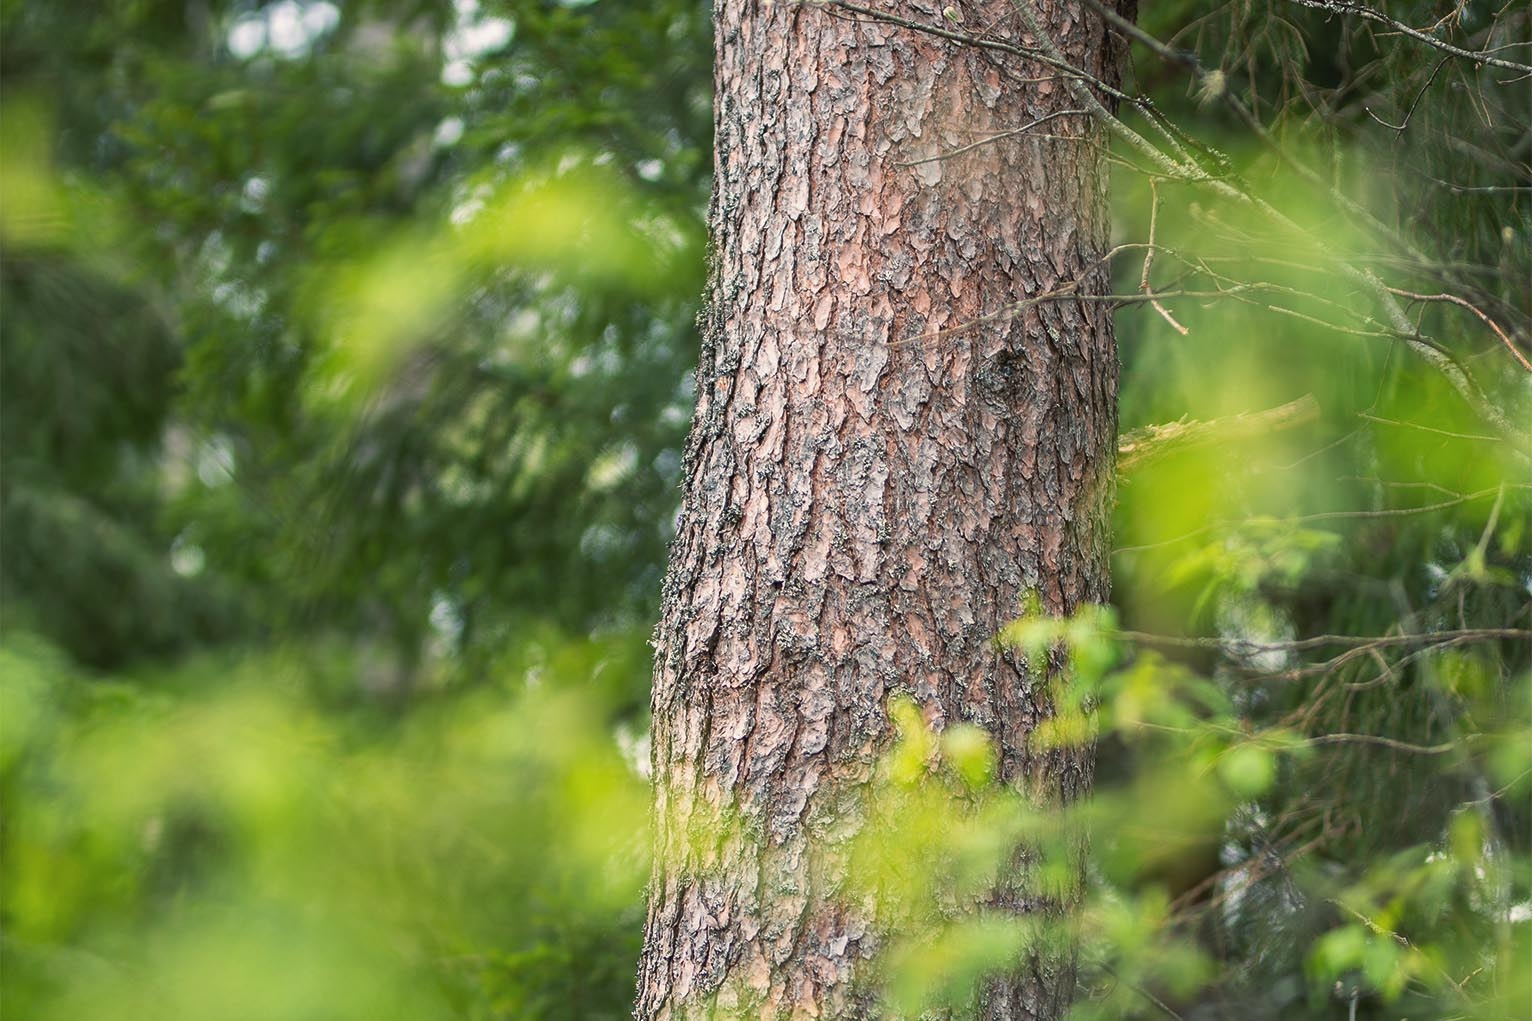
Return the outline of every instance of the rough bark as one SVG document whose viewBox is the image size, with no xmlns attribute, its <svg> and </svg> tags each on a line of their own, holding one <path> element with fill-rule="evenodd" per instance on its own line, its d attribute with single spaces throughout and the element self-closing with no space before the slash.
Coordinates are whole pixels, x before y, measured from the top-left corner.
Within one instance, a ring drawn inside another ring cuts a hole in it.
<svg viewBox="0 0 1532 1021">
<path fill-rule="evenodd" d="M 890 738 L 889 697 L 908 693 L 934 728 L 972 721 L 996 736 L 1004 778 L 1072 800 L 1090 787 L 1090 751 L 1031 752 L 1027 735 L 1051 712 L 1047 690 L 993 640 L 1030 591 L 1060 615 L 1108 597 L 1107 530 L 1118 368 L 1109 314 L 1102 302 L 1046 301 L 1009 316 L 994 313 L 1066 285 L 1106 294 L 1107 219 L 1100 137 L 1053 71 L 1032 61 L 814 5 L 720 0 L 716 10 L 716 177 L 711 219 L 714 258 L 683 507 L 657 634 L 653 758 L 658 828 L 637 1017 L 870 1017 L 857 977 L 877 948 L 876 919 L 841 896 L 846 844 L 859 825 L 856 807 Z M 1072 994 L 1072 974 L 1034 963 L 991 989 L 985 1012 L 993 1018 L 1056 1018 Z M 1113 49 L 1099 20 L 1058 0 L 1032 8 L 1059 50 L 1076 65 L 1112 81 Z M 1029 43 L 1007 3 L 961 4 L 962 28 L 1016 45 Z M 882 9 L 951 30 L 939 4 L 904 3 Z M 1017 910 L 1048 910 L 1016 897 Z"/>
</svg>

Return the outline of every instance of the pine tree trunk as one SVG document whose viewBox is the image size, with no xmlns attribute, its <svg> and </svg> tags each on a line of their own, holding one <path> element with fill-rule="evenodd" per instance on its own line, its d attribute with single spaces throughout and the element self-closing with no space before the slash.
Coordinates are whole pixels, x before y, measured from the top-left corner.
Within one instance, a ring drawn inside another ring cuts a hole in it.
<svg viewBox="0 0 1532 1021">
<path fill-rule="evenodd" d="M 1117 361 L 1108 308 L 1069 297 L 998 313 L 1061 288 L 1105 294 L 1108 232 L 1102 138 L 1054 72 L 1034 61 L 807 3 L 719 0 L 716 12 L 716 179 L 711 218 L 714 258 L 682 515 L 667 577 L 653 697 L 657 854 L 639 984 L 637 1017 L 867 1017 L 874 1011 L 854 981 L 877 948 L 875 920 L 836 896 L 858 803 L 890 738 L 889 697 L 909 694 L 934 728 L 972 721 L 997 737 L 1003 777 L 1072 799 L 1090 788 L 1090 750 L 1031 753 L 1027 735 L 1051 712 L 1045 688 L 993 640 L 1030 591 L 1054 614 L 1106 599 Z M 1029 966 L 991 988 L 984 1013 L 991 1018 L 1058 1018 L 1073 991 L 1071 969 Z M 1055 46 L 1074 64 L 1110 82 L 1117 53 L 1098 18 L 1056 0 L 1031 7 Z M 923 24 L 1029 45 L 1008 1 L 973 4 L 901 3 L 880 8 Z"/>
</svg>

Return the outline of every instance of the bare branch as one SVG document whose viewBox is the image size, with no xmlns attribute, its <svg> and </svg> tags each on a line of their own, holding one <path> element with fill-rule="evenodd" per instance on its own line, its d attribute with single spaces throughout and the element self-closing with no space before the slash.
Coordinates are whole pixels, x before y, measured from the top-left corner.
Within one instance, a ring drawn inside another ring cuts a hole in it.
<svg viewBox="0 0 1532 1021">
<path fill-rule="evenodd" d="M 1352 15 L 1381 24 L 1445 53 L 1481 64 L 1514 71 L 1524 75 L 1532 75 L 1532 66 L 1492 56 L 1489 52 L 1466 50 L 1446 42 L 1428 33 L 1414 28 L 1362 3 L 1349 0 L 1288 0 L 1296 5 L 1339 15 Z"/>
<path fill-rule="evenodd" d="M 1211 178 L 1194 165 L 1171 157 L 1123 124 L 1079 79 L 1066 77 L 1065 82 L 1078 101 L 1093 111 L 1104 125 L 1169 175 L 1204 184 L 1216 193 L 1262 213 L 1273 225 L 1291 236 L 1306 239 L 1339 273 L 1373 295 L 1396 333 L 1412 353 L 1433 367 L 1478 414 L 1504 436 L 1508 444 L 1523 457 L 1532 461 L 1532 437 L 1489 400 L 1454 358 L 1419 335 L 1390 290 L 1370 269 L 1360 268 L 1334 252 L 1330 246 L 1264 200 L 1226 180 Z M 1027 0 L 1017 0 L 1015 7 L 1019 18 L 1044 54 L 1056 64 L 1068 65 L 1031 13 Z M 1290 164 L 1296 164 L 1243 106 L 1230 95 L 1229 100 L 1248 127 Z M 1300 165 L 1296 168 L 1307 180 L 1318 176 Z"/>
<path fill-rule="evenodd" d="M 1300 652 L 1329 647 L 1347 647 L 1354 651 L 1370 651 L 1384 648 L 1480 640 L 1520 639 L 1532 641 L 1532 630 L 1512 628 L 1473 628 L 1407 634 L 1364 636 L 1332 634 L 1317 635 L 1302 639 L 1262 641 L 1248 639 L 1215 637 L 1205 638 L 1167 636 L 1131 631 L 1117 631 L 1115 637 L 1141 644 L 1191 648 L 1221 649 L 1249 654 L 1267 652 Z"/>
<path fill-rule="evenodd" d="M 1287 525 L 1333 520 L 1405 517 L 1448 509 L 1468 503 L 1498 495 L 1501 490 L 1499 486 L 1451 499 L 1416 507 L 1389 508 L 1377 510 L 1332 511 L 1287 517 L 1262 519 Z M 1172 538 L 1150 543 L 1114 548 L 1113 553 L 1142 552 L 1171 546 L 1197 538 L 1220 529 L 1239 525 L 1250 519 L 1235 519 L 1212 522 Z M 1528 489 L 1532 486 L 1515 486 L 1519 489 Z"/>
<path fill-rule="evenodd" d="M 1458 742 L 1448 742 L 1436 745 L 1424 746 L 1377 735 L 1349 733 L 1333 733 L 1308 738 L 1303 741 L 1304 745 L 1311 746 L 1331 744 L 1368 744 L 1381 746 L 1394 750 L 1417 754 L 1434 755 L 1446 754 L 1458 748 Z"/>
<path fill-rule="evenodd" d="M 1532 363 L 1519 350 L 1508 335 L 1480 309 L 1464 299 L 1445 293 L 1430 295 L 1416 293 L 1395 288 L 1389 288 L 1391 293 L 1417 301 L 1451 303 L 1467 309 L 1472 312 L 1496 334 L 1515 358 L 1527 371 L 1532 372 Z"/>
<path fill-rule="evenodd" d="M 1488 442 L 1501 442 L 1500 437 L 1481 434 L 1463 433 L 1439 429 L 1418 423 L 1389 419 L 1373 415 L 1362 411 L 1357 417 L 1380 424 L 1403 428 L 1409 428 L 1440 435 L 1450 438 L 1472 440 Z"/>
<path fill-rule="evenodd" d="M 1178 322 L 1173 316 L 1155 297 L 1151 288 L 1150 275 L 1155 254 L 1157 250 L 1156 240 L 1156 232 L 1159 202 L 1158 183 L 1150 178 L 1151 197 L 1152 195 L 1148 242 L 1146 246 L 1140 281 L 1140 291 L 1150 298 L 1152 306 L 1173 329 L 1183 336 L 1189 335 L 1189 330 Z"/>
<path fill-rule="evenodd" d="M 1244 413 L 1208 421 L 1184 421 L 1146 427 L 1121 436 L 1118 446 L 1118 471 L 1129 472 L 1162 455 L 1298 426 L 1318 418 L 1319 407 L 1312 395 L 1305 395 L 1278 407 L 1258 412 Z"/>
</svg>

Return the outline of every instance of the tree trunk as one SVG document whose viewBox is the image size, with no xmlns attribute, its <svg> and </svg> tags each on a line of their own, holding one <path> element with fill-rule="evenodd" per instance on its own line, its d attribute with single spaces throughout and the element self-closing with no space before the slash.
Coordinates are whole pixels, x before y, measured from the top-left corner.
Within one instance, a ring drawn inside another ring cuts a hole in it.
<svg viewBox="0 0 1532 1021">
<path fill-rule="evenodd" d="M 1033 591 L 1057 615 L 1106 598 L 1117 362 L 1108 307 L 1067 297 L 997 314 L 1050 292 L 1106 294 L 1108 226 L 1102 139 L 1055 72 L 1035 61 L 813 3 L 719 0 L 716 12 L 716 179 L 711 218 L 714 257 L 683 506 L 657 634 L 653 758 L 658 827 L 637 1017 L 864 1017 L 875 1012 L 856 979 L 876 949 L 876 920 L 837 894 L 859 801 L 890 738 L 889 697 L 907 693 L 934 728 L 972 721 L 996 737 L 1004 779 L 1072 800 L 1090 788 L 1090 749 L 1034 753 L 1027 737 L 1051 711 L 1046 690 L 994 638 Z M 1031 8 L 1059 52 L 1077 67 L 1112 82 L 1117 53 L 1099 19 L 1058 0 Z M 991 987 L 984 1011 L 993 1018 L 1057 1018 L 1072 996 L 1072 969 L 1034 965 Z M 956 6 L 907 2 L 882 8 L 902 18 L 1019 47 L 1030 44 L 1008 0 Z"/>
</svg>

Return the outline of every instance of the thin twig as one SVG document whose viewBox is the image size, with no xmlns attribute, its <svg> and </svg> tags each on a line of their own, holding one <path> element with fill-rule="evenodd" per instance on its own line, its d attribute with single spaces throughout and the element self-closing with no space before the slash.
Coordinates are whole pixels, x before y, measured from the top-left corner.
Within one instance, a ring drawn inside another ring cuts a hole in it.
<svg viewBox="0 0 1532 1021">
<path fill-rule="evenodd" d="M 1150 298 L 1152 306 L 1173 329 L 1183 336 L 1189 335 L 1189 330 L 1177 321 L 1173 316 L 1154 296 L 1150 283 L 1150 273 L 1157 246 L 1155 241 L 1159 201 L 1157 181 L 1149 180 L 1151 192 L 1151 204 L 1148 243 L 1146 247 L 1140 282 L 1140 291 Z"/>
<path fill-rule="evenodd" d="M 1144 997 L 1158 1007 L 1168 1016 L 1179 1021 L 1184 1021 L 1181 1015 L 1157 997 L 1153 993 L 1134 983 L 1125 979 L 1116 971 L 1108 965 L 1102 963 L 1101 967 L 1115 978 L 1122 982 L 1135 992 Z"/>
<path fill-rule="evenodd" d="M 1514 357 L 1528 372 L 1532 372 L 1532 363 L 1520 352 L 1511 339 L 1492 319 L 1477 307 L 1464 299 L 1450 294 L 1442 293 L 1431 295 L 1417 293 L 1401 289 L 1390 287 L 1389 291 L 1394 294 L 1414 301 L 1429 302 L 1445 302 L 1454 304 L 1467 309 L 1472 312 L 1496 334 Z"/>
<path fill-rule="evenodd" d="M 1500 437 L 1481 434 L 1463 433 L 1445 430 L 1418 423 L 1389 419 L 1363 412 L 1359 412 L 1358 417 L 1375 423 L 1397 427 L 1414 429 L 1450 438 L 1499 443 L 1504 441 Z"/>
<path fill-rule="evenodd" d="M 1397 125 L 1392 124 L 1375 115 L 1364 103 L 1363 108 L 1367 115 L 1379 124 L 1395 131 L 1400 135 L 1406 129 L 1424 95 L 1447 62 L 1449 58 L 1444 57 L 1439 60 L 1425 83 L 1417 93 L 1410 105 L 1402 122 Z"/>
<path fill-rule="evenodd" d="M 1072 115 L 1088 116 L 1089 111 L 1073 109 L 1052 112 L 1020 127 L 1000 132 L 950 151 L 923 158 L 899 162 L 897 166 L 908 167 L 928 163 L 948 160 L 993 143 L 1021 135 L 1049 121 L 1060 117 Z"/>
<path fill-rule="evenodd" d="M 1274 652 L 1299 652 L 1328 647 L 1345 646 L 1353 650 L 1373 650 L 1382 648 L 1469 640 L 1532 639 L 1532 630 L 1513 628 L 1474 628 L 1420 633 L 1374 636 L 1358 636 L 1335 634 L 1323 634 L 1302 639 L 1263 641 L 1235 638 L 1166 636 L 1134 631 L 1114 631 L 1114 637 L 1142 644 L 1179 647 L 1238 650 L 1247 653 Z"/>
<path fill-rule="evenodd" d="M 1389 518 L 1429 513 L 1458 506 L 1497 494 L 1501 490 L 1497 487 L 1465 495 L 1458 498 L 1415 507 L 1321 512 L 1282 518 L 1264 518 L 1259 520 L 1275 524 L 1290 525 L 1329 520 Z M 1220 528 L 1239 525 L 1250 519 L 1235 519 L 1210 523 L 1176 537 L 1152 543 L 1114 548 L 1113 553 L 1141 552 L 1170 546 L 1199 537 Z"/>
</svg>

